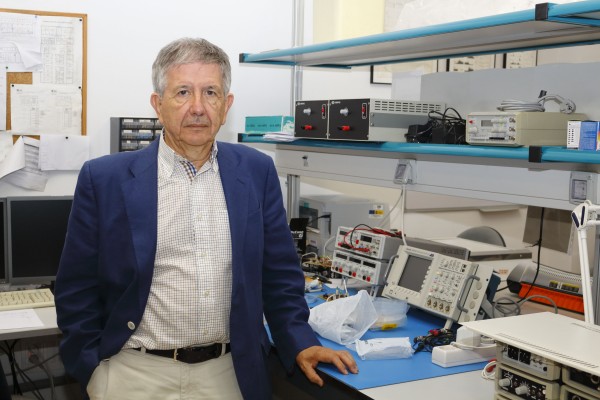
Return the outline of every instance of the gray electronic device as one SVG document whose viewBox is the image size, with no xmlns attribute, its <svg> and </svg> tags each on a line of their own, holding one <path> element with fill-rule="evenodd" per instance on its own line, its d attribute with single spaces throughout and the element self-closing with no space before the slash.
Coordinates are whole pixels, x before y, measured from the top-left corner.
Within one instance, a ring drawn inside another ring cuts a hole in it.
<svg viewBox="0 0 600 400">
<path fill-rule="evenodd" d="M 402 243 L 402 238 L 398 236 L 392 236 L 363 229 L 357 229 L 344 226 L 339 226 L 337 232 L 335 246 L 338 249 L 374 259 L 382 259 L 389 260 L 397 253 L 398 249 Z"/>
<path fill-rule="evenodd" d="M 344 276 L 362 281 L 374 285 L 383 285 L 385 282 L 385 276 L 389 267 L 389 260 L 373 259 L 358 255 L 354 253 L 336 249 L 334 252 L 331 267 L 332 271 Z"/>
<path fill-rule="evenodd" d="M 299 217 L 308 218 L 306 245 L 306 253 L 314 252 L 320 255 L 331 255 L 333 251 L 333 245 L 326 249 L 326 244 L 332 236 L 336 235 L 339 226 L 347 225 L 356 226 L 360 224 L 365 224 L 371 226 L 376 226 L 386 229 L 388 225 L 386 217 L 390 207 L 385 203 L 374 200 L 341 195 L 306 195 L 299 198 Z"/>
<path fill-rule="evenodd" d="M 485 293 L 494 269 L 488 266 L 478 264 L 426 250 L 408 246 L 401 246 L 390 268 L 382 294 L 385 297 L 405 300 L 411 305 L 451 321 L 464 322 L 478 319 L 479 311 L 482 303 L 486 297 Z"/>
<path fill-rule="evenodd" d="M 425 124 L 429 119 L 429 112 L 444 113 L 446 103 L 418 101 L 364 98 L 362 99 L 351 99 L 329 100 L 328 105 L 328 140 L 345 140 L 379 142 L 406 142 L 405 136 L 410 125 Z"/>
<path fill-rule="evenodd" d="M 392 236 L 363 229 L 358 229 L 342 226 L 338 228 L 335 245 L 336 249 L 334 252 L 332 262 L 332 270 L 341 275 L 362 281 L 377 286 L 385 284 L 385 277 L 389 268 L 390 261 L 397 253 L 398 249 L 402 243 L 402 238 L 397 236 Z"/>
<path fill-rule="evenodd" d="M 556 380 L 560 378 L 561 374 L 561 365 L 555 361 L 549 359 L 518 347 L 497 341 L 496 344 L 496 358 L 498 362 L 517 368 L 537 377 L 548 380 Z"/>
<path fill-rule="evenodd" d="M 515 111 L 509 112 L 499 111 L 491 112 L 472 112 L 467 116 L 466 137 L 467 144 L 476 145 L 509 146 L 515 147 L 525 146 L 560 145 L 565 146 L 567 142 L 567 130 L 569 120 L 581 120 L 587 117 L 583 114 L 567 114 L 559 112 L 533 112 Z"/>
<path fill-rule="evenodd" d="M 551 381 L 539 378 L 522 371 L 518 369 L 514 369 L 499 362 L 496 368 L 495 377 L 496 387 L 496 391 L 502 394 L 509 399 L 519 400 L 524 399 L 531 399 L 558 400 L 560 395 L 560 385 L 559 381 Z"/>
<path fill-rule="evenodd" d="M 595 400 L 600 399 L 600 397 L 596 397 L 587 393 L 581 391 L 570 387 L 566 385 L 562 385 L 560 389 L 560 400 Z"/>
<path fill-rule="evenodd" d="M 562 366 L 562 379 L 564 384 L 583 392 L 591 396 L 595 396 L 594 399 L 600 398 L 600 375 L 588 373 L 572 367 Z M 585 397 L 581 398 L 585 400 Z"/>
</svg>

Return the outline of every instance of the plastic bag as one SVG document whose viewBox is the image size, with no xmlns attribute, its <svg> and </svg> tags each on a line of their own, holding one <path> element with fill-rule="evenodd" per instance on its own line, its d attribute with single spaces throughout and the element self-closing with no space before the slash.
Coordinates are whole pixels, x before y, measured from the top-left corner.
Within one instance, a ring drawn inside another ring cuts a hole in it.
<svg viewBox="0 0 600 400">
<path fill-rule="evenodd" d="M 351 345 L 346 346 L 349 348 L 356 351 L 359 357 L 363 360 L 370 360 L 393 359 L 408 358 L 412 356 L 414 352 L 409 337 L 394 337 L 392 338 L 377 338 L 366 340 L 357 340 Z"/>
<path fill-rule="evenodd" d="M 407 320 L 407 316 L 406 316 L 409 306 L 406 301 L 379 297 L 372 300 L 378 317 L 374 324 L 368 329 L 372 331 L 393 329 L 404 326 Z"/>
<path fill-rule="evenodd" d="M 372 302 L 371 298 L 365 290 L 361 290 L 356 295 L 343 298 L 321 304 L 311 309 L 309 319 L 309 323 L 313 330 L 321 336 L 342 345 L 346 345 L 360 338 L 377 319 L 377 314 Z"/>
</svg>

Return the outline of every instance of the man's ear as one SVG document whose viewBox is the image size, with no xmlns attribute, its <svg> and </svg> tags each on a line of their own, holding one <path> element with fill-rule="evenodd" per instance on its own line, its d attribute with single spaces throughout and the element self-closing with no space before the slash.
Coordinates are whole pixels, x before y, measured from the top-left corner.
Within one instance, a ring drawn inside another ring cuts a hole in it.
<svg viewBox="0 0 600 400">
<path fill-rule="evenodd" d="M 151 95 L 150 102 L 156 113 L 159 119 L 161 118 L 160 113 L 161 99 L 159 95 L 157 93 L 153 92 Z"/>
<path fill-rule="evenodd" d="M 234 100 L 234 96 L 232 93 L 228 93 L 226 97 L 226 103 L 222 120 L 222 124 L 220 125 L 225 125 L 227 117 L 228 112 L 232 105 Z"/>
</svg>

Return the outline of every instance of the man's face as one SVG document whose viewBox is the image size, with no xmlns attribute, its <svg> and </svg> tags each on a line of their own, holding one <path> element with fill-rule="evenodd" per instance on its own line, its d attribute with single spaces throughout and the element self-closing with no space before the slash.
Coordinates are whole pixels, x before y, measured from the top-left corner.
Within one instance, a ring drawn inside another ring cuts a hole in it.
<svg viewBox="0 0 600 400">
<path fill-rule="evenodd" d="M 189 150 L 200 149 L 206 146 L 211 146 L 219 129 L 226 121 L 227 113 L 233 101 L 233 94 L 225 95 L 223 91 L 222 75 L 220 67 L 216 64 L 208 64 L 197 62 L 173 67 L 168 70 L 166 76 L 166 85 L 162 99 L 156 92 L 151 95 L 151 103 L 166 131 L 165 139 L 169 145 L 185 154 Z"/>
</svg>

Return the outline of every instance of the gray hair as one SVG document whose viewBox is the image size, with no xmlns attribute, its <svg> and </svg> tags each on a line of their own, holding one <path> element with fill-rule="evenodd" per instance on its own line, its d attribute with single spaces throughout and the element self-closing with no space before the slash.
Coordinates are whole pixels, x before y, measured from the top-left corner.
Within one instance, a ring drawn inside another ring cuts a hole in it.
<svg viewBox="0 0 600 400">
<path fill-rule="evenodd" d="M 170 68 L 181 65 L 198 62 L 209 64 L 216 64 L 220 66 L 222 73 L 223 89 L 225 95 L 229 93 L 231 82 L 231 67 L 228 55 L 219 47 L 204 39 L 186 38 L 181 38 L 170 43 L 160 50 L 152 66 L 152 78 L 154 91 L 162 97 L 166 86 L 166 74 Z"/>
</svg>

